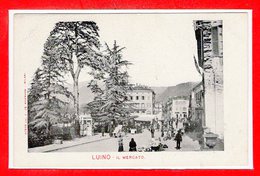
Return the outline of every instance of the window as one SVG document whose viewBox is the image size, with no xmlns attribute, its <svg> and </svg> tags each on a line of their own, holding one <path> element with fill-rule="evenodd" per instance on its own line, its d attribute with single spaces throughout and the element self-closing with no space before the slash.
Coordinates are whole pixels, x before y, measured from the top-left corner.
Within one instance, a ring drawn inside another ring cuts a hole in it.
<svg viewBox="0 0 260 176">
<path fill-rule="evenodd" d="M 146 97 L 142 96 L 142 100 L 146 99 L 144 98 Z"/>
<path fill-rule="evenodd" d="M 130 100 L 133 100 L 133 96 L 130 96 Z"/>
<path fill-rule="evenodd" d="M 212 33 L 212 50 L 213 56 L 219 56 L 220 52 L 219 54 L 219 38 L 218 27 L 212 27 L 211 31 Z"/>
<path fill-rule="evenodd" d="M 219 55 L 222 56 L 223 56 L 223 31 L 222 26 L 219 26 L 218 31 L 218 38 L 219 46 L 218 44 L 219 50 Z"/>
<path fill-rule="evenodd" d="M 139 96 L 136 96 L 136 100 L 139 100 Z"/>
<path fill-rule="evenodd" d="M 201 29 L 197 29 L 195 32 L 197 42 L 198 56 L 199 66 L 202 66 L 203 64 L 204 55 L 204 51 L 203 36 L 203 30 Z"/>
<path fill-rule="evenodd" d="M 195 98 L 196 96 L 196 102 L 198 105 L 201 101 L 202 91 L 201 91 L 197 93 L 196 92 Z"/>
</svg>

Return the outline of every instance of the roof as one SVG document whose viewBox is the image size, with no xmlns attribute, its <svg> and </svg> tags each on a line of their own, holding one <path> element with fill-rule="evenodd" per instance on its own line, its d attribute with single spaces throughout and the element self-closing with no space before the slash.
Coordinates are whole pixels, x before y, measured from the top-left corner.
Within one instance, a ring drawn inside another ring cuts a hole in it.
<svg viewBox="0 0 260 176">
<path fill-rule="evenodd" d="M 171 102 L 174 100 L 187 100 L 190 98 L 187 96 L 173 96 L 175 97 L 171 97 L 167 100 Z"/>
<path fill-rule="evenodd" d="M 139 85 L 135 85 L 132 87 L 132 91 L 139 90 L 144 91 L 148 91 L 153 93 L 154 94 L 155 94 L 154 90 L 147 86 Z"/>
</svg>

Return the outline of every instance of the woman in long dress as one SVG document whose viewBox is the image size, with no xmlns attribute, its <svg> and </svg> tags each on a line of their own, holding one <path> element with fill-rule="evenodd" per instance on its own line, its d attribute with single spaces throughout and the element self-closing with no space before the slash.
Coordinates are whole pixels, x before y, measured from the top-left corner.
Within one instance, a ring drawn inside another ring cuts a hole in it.
<svg viewBox="0 0 260 176">
<path fill-rule="evenodd" d="M 129 148 L 130 146 L 129 151 L 137 151 L 136 146 L 137 146 L 135 140 L 134 142 L 134 138 L 132 138 L 129 144 Z"/>
<path fill-rule="evenodd" d="M 118 152 L 123 152 L 124 151 L 123 144 L 123 139 L 121 135 L 119 135 L 118 144 L 119 145 Z"/>
</svg>

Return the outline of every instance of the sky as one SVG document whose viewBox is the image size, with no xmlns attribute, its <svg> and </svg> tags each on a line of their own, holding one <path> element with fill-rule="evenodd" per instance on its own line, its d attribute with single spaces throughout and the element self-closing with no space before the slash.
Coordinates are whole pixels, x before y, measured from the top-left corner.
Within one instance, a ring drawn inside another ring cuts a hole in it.
<svg viewBox="0 0 260 176">
<path fill-rule="evenodd" d="M 149 86 L 173 86 L 183 82 L 196 81 L 200 81 L 201 78 L 194 65 L 193 55 L 197 56 L 195 34 L 193 24 L 194 16 L 187 14 L 16 14 L 14 18 L 14 39 L 15 59 L 23 60 L 27 63 L 26 68 L 22 68 L 30 81 L 36 69 L 40 66 L 41 60 L 41 56 L 43 52 L 43 46 L 50 32 L 58 21 L 92 21 L 96 22 L 99 28 L 100 39 L 101 43 L 107 42 L 111 47 L 115 39 L 120 46 L 127 48 L 123 52 L 123 57 L 132 63 L 128 70 L 131 83 L 137 83 Z M 80 82 L 92 80 L 88 74 L 89 68 L 87 68 L 80 74 Z M 72 80 L 68 74 L 68 81 L 70 84 Z"/>
</svg>

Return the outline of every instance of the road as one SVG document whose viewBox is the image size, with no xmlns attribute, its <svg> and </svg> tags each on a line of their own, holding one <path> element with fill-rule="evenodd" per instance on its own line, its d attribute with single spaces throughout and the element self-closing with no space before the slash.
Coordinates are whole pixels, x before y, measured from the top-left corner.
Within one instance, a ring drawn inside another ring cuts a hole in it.
<svg viewBox="0 0 260 176">
<path fill-rule="evenodd" d="M 72 147 L 68 148 L 61 149 L 54 152 L 117 152 L 118 150 L 118 138 L 110 138 L 105 140 L 93 142 Z M 151 138 L 151 134 L 148 130 L 144 130 L 144 132 L 139 134 L 127 134 L 129 135 L 123 137 L 124 145 L 124 151 L 129 151 L 129 143 L 132 137 L 136 141 L 137 147 L 148 147 L 150 143 Z M 184 135 L 183 137 L 182 148 L 180 151 L 190 151 L 199 150 L 200 147 L 197 141 L 192 141 L 188 136 Z M 167 151 L 176 151 L 175 146 L 175 141 L 171 140 L 167 140 L 169 141 L 162 141 L 163 144 L 167 144 L 168 146 L 169 147 L 164 150 Z M 155 139 L 156 138 L 160 137 L 160 133 L 156 131 L 155 135 Z"/>
</svg>

